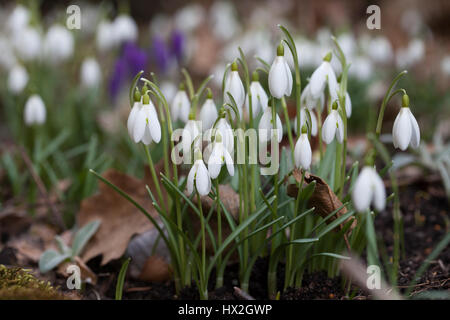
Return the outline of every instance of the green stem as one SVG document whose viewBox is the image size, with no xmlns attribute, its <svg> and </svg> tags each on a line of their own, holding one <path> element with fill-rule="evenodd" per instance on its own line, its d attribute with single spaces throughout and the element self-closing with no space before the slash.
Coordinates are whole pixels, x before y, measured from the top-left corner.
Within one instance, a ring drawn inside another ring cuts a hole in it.
<svg viewBox="0 0 450 320">
<path fill-rule="evenodd" d="M 294 154 L 295 147 L 292 135 L 292 131 L 291 129 L 289 116 L 287 108 L 287 105 L 284 97 L 282 97 L 281 100 L 281 102 L 285 118 L 285 120 L 287 128 L 289 142 L 291 150 L 292 163 L 295 165 L 295 161 Z"/>
<path fill-rule="evenodd" d="M 149 149 L 147 145 L 144 145 L 144 147 L 146 154 L 149 167 L 153 181 L 161 204 L 165 207 L 165 204 L 160 187 L 159 181 L 158 181 L 154 165 Z M 166 208 L 165 208 L 166 210 L 168 209 Z"/>
<path fill-rule="evenodd" d="M 221 216 L 220 199 L 219 184 L 219 180 L 217 179 L 215 180 L 216 188 L 216 200 L 217 222 L 217 248 L 221 247 L 222 243 L 222 220 Z M 223 286 L 223 274 L 222 274 L 218 271 L 221 270 L 222 262 L 222 254 L 220 254 L 217 260 L 216 270 L 217 270 L 216 284 L 216 288 L 219 288 Z"/>
<path fill-rule="evenodd" d="M 197 190 L 197 200 L 198 208 L 200 212 L 200 216 L 201 240 L 202 245 L 201 252 L 201 268 L 200 272 L 201 272 L 203 276 L 199 278 L 202 279 L 206 279 L 206 246 L 205 223 L 205 219 L 203 215 L 203 213 L 201 199 L 200 195 Z M 208 298 L 207 283 L 201 283 L 200 286 L 200 298 L 203 300 L 207 300 Z"/>
</svg>

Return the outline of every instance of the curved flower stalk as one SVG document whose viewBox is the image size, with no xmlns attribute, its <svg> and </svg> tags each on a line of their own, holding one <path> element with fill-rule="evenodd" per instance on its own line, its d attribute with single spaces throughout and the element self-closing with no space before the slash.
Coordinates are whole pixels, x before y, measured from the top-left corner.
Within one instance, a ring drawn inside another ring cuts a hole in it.
<svg viewBox="0 0 450 320">
<path fill-rule="evenodd" d="M 328 85 L 329 90 L 332 100 L 337 100 L 337 96 L 339 88 L 335 73 L 330 63 L 332 56 L 331 52 L 324 57 L 321 65 L 315 70 L 311 76 L 310 83 L 310 92 L 313 98 L 318 99 L 324 91 L 326 83 Z"/>
<path fill-rule="evenodd" d="M 44 123 L 46 119 L 46 110 L 45 105 L 42 99 L 39 95 L 35 94 L 30 96 L 25 105 L 24 116 L 24 120 L 26 125 L 30 126 L 35 124 L 40 125 Z"/>
<path fill-rule="evenodd" d="M 196 189 L 202 197 L 210 193 L 211 187 L 211 181 L 209 173 L 207 168 L 203 161 L 200 149 L 195 149 L 195 161 L 192 167 L 189 172 L 187 180 L 187 190 L 188 194 L 192 194 Z"/>
<path fill-rule="evenodd" d="M 314 111 L 312 110 L 309 111 L 311 118 L 311 134 L 312 136 L 316 136 L 318 132 L 318 124 L 316 116 Z M 300 120 L 301 126 L 306 125 L 307 120 L 307 116 L 305 108 L 302 107 L 300 111 Z M 296 126 L 294 126 L 294 130 L 297 135 L 297 130 Z"/>
<path fill-rule="evenodd" d="M 273 129 L 274 128 L 273 123 L 272 107 L 268 106 L 264 112 L 260 120 L 258 128 L 259 130 L 259 138 L 260 142 L 268 142 L 274 137 L 275 133 Z M 277 113 L 276 116 L 276 126 L 277 138 L 279 144 L 282 139 L 283 134 L 282 123 Z"/>
<path fill-rule="evenodd" d="M 242 119 L 242 109 L 245 99 L 245 92 L 244 87 L 239 75 L 238 70 L 238 66 L 236 61 L 234 61 L 231 66 L 231 70 L 227 77 L 224 88 L 224 103 L 231 103 L 230 99 L 227 93 L 231 94 L 231 95 L 235 101 L 237 107 Z M 236 114 L 232 113 L 233 120 Z"/>
<path fill-rule="evenodd" d="M 352 195 L 352 199 L 355 209 L 359 212 L 363 212 L 368 210 L 371 203 L 378 211 L 382 211 L 385 207 L 386 201 L 386 194 L 384 185 L 382 180 L 374 168 L 370 166 L 365 166 L 358 177 L 353 188 Z"/>
<path fill-rule="evenodd" d="M 344 134 L 344 124 L 340 114 L 338 113 L 337 108 L 337 102 L 334 102 L 331 111 L 325 120 L 322 129 L 322 139 L 326 144 L 330 144 L 333 140 L 336 135 L 337 142 L 341 143 L 343 142 Z"/>
<path fill-rule="evenodd" d="M 263 112 L 267 108 L 268 102 L 268 97 L 265 91 L 261 85 L 259 81 L 259 77 L 257 72 L 255 71 L 252 76 L 252 81 L 249 89 L 252 99 L 252 115 L 254 119 L 262 109 Z M 245 103 L 247 114 L 250 114 L 250 110 L 249 99 L 248 93 L 247 92 Z"/>
<path fill-rule="evenodd" d="M 133 139 L 135 143 L 141 142 L 145 144 L 145 145 L 149 145 L 152 141 L 159 142 L 161 138 L 161 129 L 156 110 L 147 92 L 142 96 L 142 104 L 140 107 L 137 105 L 137 111 L 135 116 L 130 120 L 130 127 L 132 127 Z M 131 118 L 131 112 L 130 115 Z"/>
<path fill-rule="evenodd" d="M 312 152 L 310 144 L 308 138 L 307 129 L 306 125 L 302 125 L 302 132 L 296 143 L 294 152 L 295 166 L 298 168 L 303 168 L 307 171 L 310 167 L 312 159 Z"/>
<path fill-rule="evenodd" d="M 19 65 L 15 65 L 10 71 L 8 75 L 7 83 L 8 89 L 11 93 L 15 94 L 19 94 L 23 91 L 27 84 L 29 79 L 29 76 L 26 70 L 23 66 Z"/>
<path fill-rule="evenodd" d="M 199 113 L 199 118 L 202 124 L 202 130 L 205 131 L 209 129 L 211 129 L 215 122 L 218 117 L 218 114 L 216 106 L 212 98 L 212 93 L 210 89 L 208 88 L 207 98 L 201 108 L 200 115 Z"/>
<path fill-rule="evenodd" d="M 208 170 L 210 174 L 211 179 L 215 179 L 218 177 L 223 164 L 226 164 L 227 169 L 230 176 L 234 176 L 234 165 L 233 160 L 230 154 L 225 146 L 224 146 L 220 132 L 216 132 L 215 139 L 210 156 L 207 162 L 208 164 Z"/>
<path fill-rule="evenodd" d="M 269 71 L 268 83 L 270 92 L 273 97 L 280 99 L 284 96 L 290 96 L 292 91 L 292 87 L 293 83 L 292 74 L 288 64 L 284 57 L 284 48 L 282 43 L 277 47 L 277 57 L 275 58 Z"/>
<path fill-rule="evenodd" d="M 406 150 L 409 145 L 414 148 L 418 147 L 420 143 L 420 129 L 416 120 L 409 107 L 409 98 L 407 95 L 403 95 L 402 102 L 402 107 L 396 118 L 394 122 L 392 135 L 393 137 L 393 144 L 395 148 L 398 148 L 403 151 Z"/>
<path fill-rule="evenodd" d="M 182 82 L 178 91 L 174 97 L 172 101 L 171 108 L 172 121 L 174 121 L 181 120 L 181 121 L 186 123 L 189 119 L 190 106 L 190 102 L 183 83 Z"/>
</svg>

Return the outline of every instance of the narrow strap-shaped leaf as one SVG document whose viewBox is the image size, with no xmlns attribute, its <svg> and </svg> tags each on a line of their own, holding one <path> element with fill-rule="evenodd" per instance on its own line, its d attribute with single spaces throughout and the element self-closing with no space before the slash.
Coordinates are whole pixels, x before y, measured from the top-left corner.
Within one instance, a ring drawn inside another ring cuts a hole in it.
<svg viewBox="0 0 450 320">
<path fill-rule="evenodd" d="M 117 300 L 121 300 L 122 298 L 123 289 L 126 272 L 128 268 L 129 263 L 131 260 L 131 258 L 127 258 L 123 263 L 120 270 L 118 277 L 116 286 L 115 299 Z"/>
</svg>

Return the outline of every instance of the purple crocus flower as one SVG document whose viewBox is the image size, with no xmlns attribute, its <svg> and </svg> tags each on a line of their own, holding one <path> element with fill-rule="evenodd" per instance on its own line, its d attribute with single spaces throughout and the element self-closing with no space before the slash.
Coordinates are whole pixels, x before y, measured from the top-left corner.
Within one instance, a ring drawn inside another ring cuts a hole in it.
<svg viewBox="0 0 450 320">
<path fill-rule="evenodd" d="M 146 52 L 138 47 L 135 43 L 131 42 L 127 42 L 123 48 L 123 56 L 127 63 L 128 68 L 128 72 L 133 76 L 138 72 L 145 69 L 147 62 L 147 56 Z"/>
<path fill-rule="evenodd" d="M 183 56 L 184 49 L 185 43 L 185 37 L 183 33 L 179 30 L 175 30 L 172 32 L 171 39 L 171 51 L 172 55 L 174 55 L 178 61 L 179 62 L 180 62 Z"/>
<path fill-rule="evenodd" d="M 127 70 L 127 64 L 126 60 L 122 57 L 119 57 L 116 61 L 113 74 L 109 84 L 109 88 L 110 94 L 113 100 L 116 98 L 120 90 L 121 85 L 123 81 L 126 76 Z"/>
<path fill-rule="evenodd" d="M 153 38 L 152 45 L 152 52 L 156 63 L 162 72 L 165 72 L 167 69 L 169 61 L 169 53 L 165 43 L 163 39 L 159 35 L 155 35 Z"/>
</svg>

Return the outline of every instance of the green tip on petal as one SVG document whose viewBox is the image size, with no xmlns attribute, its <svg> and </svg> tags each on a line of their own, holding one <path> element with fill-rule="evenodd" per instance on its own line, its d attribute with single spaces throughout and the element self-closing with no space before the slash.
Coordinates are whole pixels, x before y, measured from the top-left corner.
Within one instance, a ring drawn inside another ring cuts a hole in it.
<svg viewBox="0 0 450 320">
<path fill-rule="evenodd" d="M 337 110 L 338 106 L 337 100 L 333 102 L 332 107 L 333 110 Z"/>
<path fill-rule="evenodd" d="M 213 95 L 212 96 L 212 92 L 210 88 L 207 88 L 207 99 L 212 99 Z"/>
<path fill-rule="evenodd" d="M 222 141 L 222 134 L 221 136 L 220 132 L 217 132 L 215 136 L 215 141 L 219 143 L 223 142 Z"/>
<path fill-rule="evenodd" d="M 141 95 L 138 89 L 136 88 L 134 92 L 134 102 L 139 102 L 141 99 Z"/>
<path fill-rule="evenodd" d="M 409 98 L 410 97 L 406 94 L 405 93 L 402 97 L 402 107 L 409 107 L 409 102 L 410 104 Z"/>
<path fill-rule="evenodd" d="M 231 66 L 231 71 L 238 71 L 238 66 L 236 61 L 234 61 Z"/>
<path fill-rule="evenodd" d="M 308 133 L 307 132 L 307 126 L 304 124 L 301 129 L 301 133 L 304 134 Z"/>
<path fill-rule="evenodd" d="M 200 149 L 198 148 L 197 148 L 194 153 L 194 159 L 195 161 L 203 159 L 202 158 L 202 153 Z"/>
<path fill-rule="evenodd" d="M 148 94 L 146 92 L 143 96 L 143 104 L 149 104 L 150 102 L 150 98 Z"/>
<path fill-rule="evenodd" d="M 277 48 L 277 56 L 284 56 L 284 47 L 282 43 L 280 43 Z"/>
<path fill-rule="evenodd" d="M 257 81 L 255 82 L 259 81 L 259 75 L 257 71 L 254 71 L 252 74 L 252 81 Z"/>
<path fill-rule="evenodd" d="M 325 61 L 330 62 L 332 58 L 332 54 L 333 53 L 329 52 L 324 56 L 323 61 Z"/>
<path fill-rule="evenodd" d="M 186 90 L 185 89 L 184 83 L 182 81 L 179 86 L 179 90 L 182 91 Z"/>
</svg>

